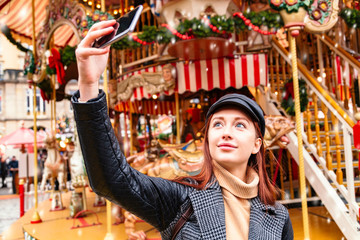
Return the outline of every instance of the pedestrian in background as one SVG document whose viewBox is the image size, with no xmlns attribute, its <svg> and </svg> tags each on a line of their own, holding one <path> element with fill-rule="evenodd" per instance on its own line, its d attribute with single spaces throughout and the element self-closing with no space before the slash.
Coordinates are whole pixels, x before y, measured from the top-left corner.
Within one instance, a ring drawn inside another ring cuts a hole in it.
<svg viewBox="0 0 360 240">
<path fill-rule="evenodd" d="M 15 156 L 13 156 L 9 164 L 9 168 L 12 178 L 12 184 L 13 194 L 16 194 L 17 192 L 17 187 L 16 189 L 17 183 L 16 185 L 18 178 L 18 161 Z"/>
<path fill-rule="evenodd" d="M 6 159 L 2 156 L 0 156 L 1 165 L 0 166 L 0 173 L 2 181 L 2 188 L 6 188 L 7 187 L 6 180 L 6 179 L 8 172 L 6 161 Z"/>
</svg>

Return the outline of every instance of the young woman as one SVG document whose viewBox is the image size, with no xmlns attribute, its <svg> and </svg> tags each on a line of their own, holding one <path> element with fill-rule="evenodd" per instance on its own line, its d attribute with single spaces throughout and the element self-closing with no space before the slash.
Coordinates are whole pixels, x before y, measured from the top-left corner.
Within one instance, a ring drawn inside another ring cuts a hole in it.
<svg viewBox="0 0 360 240">
<path fill-rule="evenodd" d="M 91 186 L 96 193 L 121 206 L 151 224 L 159 230 L 163 239 L 293 239 L 293 232 L 288 212 L 283 206 L 275 202 L 275 189 L 271 184 L 266 172 L 264 153 L 264 148 L 262 143 L 265 130 L 265 123 L 262 110 L 254 101 L 242 95 L 236 94 L 226 95 L 213 104 L 207 113 L 205 126 L 204 165 L 200 174 L 192 178 L 178 179 L 176 182 L 144 175 L 130 167 L 121 151 L 108 117 L 105 93 L 98 89 L 98 80 L 106 66 L 109 49 L 96 49 L 91 47 L 93 42 L 98 38 L 111 32 L 114 20 L 96 23 L 79 45 L 76 51 L 79 73 L 79 90 L 72 99 L 79 137 Z"/>
</svg>

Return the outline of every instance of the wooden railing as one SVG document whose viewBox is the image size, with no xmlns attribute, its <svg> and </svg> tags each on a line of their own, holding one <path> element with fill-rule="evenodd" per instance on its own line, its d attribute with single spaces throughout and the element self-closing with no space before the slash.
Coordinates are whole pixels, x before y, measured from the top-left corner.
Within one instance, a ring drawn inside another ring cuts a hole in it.
<svg viewBox="0 0 360 240">
<path fill-rule="evenodd" d="M 327 90 L 334 98 L 337 102 L 341 103 L 342 107 L 347 111 L 349 110 L 349 113 L 357 111 L 355 97 L 355 83 L 356 79 L 360 79 L 360 62 L 349 53 L 339 44 L 326 35 L 316 35 L 304 32 L 296 39 L 299 47 L 298 50 L 299 59 L 307 69 L 311 70 L 312 73 L 321 86 Z"/>
<path fill-rule="evenodd" d="M 143 67 L 146 63 L 159 57 L 158 53 L 159 47 L 158 43 L 153 43 L 155 44 L 143 45 L 137 48 L 131 48 L 120 50 L 112 49 L 111 56 L 112 56 L 110 65 L 112 66 L 112 72 L 111 78 L 117 78 L 119 75 L 126 74 L 126 72 L 134 69 Z M 141 33 L 142 29 L 146 26 L 158 26 L 157 19 L 152 15 L 150 7 L 144 8 L 140 17 L 140 21 L 137 23 L 135 32 L 133 34 Z"/>
<path fill-rule="evenodd" d="M 354 175 L 354 168 L 358 168 L 358 156 L 357 151 L 352 145 L 352 128 L 355 124 L 353 115 L 348 114 L 356 108 L 345 110 L 345 103 L 344 99 L 338 100 L 336 94 L 331 94 L 331 91 L 327 90 L 327 84 L 319 83 L 313 73 L 307 69 L 314 69 L 317 62 L 313 61 L 303 63 L 300 59 L 297 66 L 300 73 L 300 77 L 306 81 L 308 95 L 310 100 L 306 110 L 303 114 L 304 124 L 304 145 L 316 162 L 318 166 L 329 180 L 334 187 L 339 191 L 349 204 L 348 206 L 350 214 L 355 222 L 359 212 L 359 207 L 355 197 L 355 180 L 360 178 Z M 282 47 L 276 39 L 273 39 L 273 48 L 269 54 L 270 80 L 271 84 L 270 91 L 273 98 L 280 104 L 279 97 L 281 95 L 281 90 L 284 86 L 285 80 L 289 79 L 291 72 L 289 54 L 287 50 Z M 286 61 L 279 66 L 277 64 L 283 60 Z M 354 65 L 350 64 L 353 68 L 358 67 L 355 62 Z M 343 61 L 351 59 L 348 55 Z M 336 50 L 335 54 L 339 54 Z"/>
</svg>

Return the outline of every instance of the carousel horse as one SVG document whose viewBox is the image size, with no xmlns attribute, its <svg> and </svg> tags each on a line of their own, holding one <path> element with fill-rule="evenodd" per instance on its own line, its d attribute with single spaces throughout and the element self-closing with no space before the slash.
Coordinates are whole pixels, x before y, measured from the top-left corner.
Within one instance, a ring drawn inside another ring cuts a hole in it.
<svg viewBox="0 0 360 240">
<path fill-rule="evenodd" d="M 287 118 L 283 116 L 278 115 L 274 116 L 268 115 L 270 116 L 265 116 L 265 123 L 266 129 L 264 137 L 264 143 L 265 149 L 276 145 L 280 147 L 281 148 L 286 148 L 286 146 L 289 142 L 289 141 L 285 135 L 289 133 L 295 129 L 295 127 L 294 122 Z"/>
<path fill-rule="evenodd" d="M 70 163 L 71 181 L 72 187 L 77 188 L 81 187 L 85 187 L 87 184 L 86 179 L 87 177 L 84 162 L 83 156 L 81 150 L 80 144 L 76 128 L 74 131 L 74 151 L 70 159 Z"/>
<path fill-rule="evenodd" d="M 173 179 L 177 177 L 192 175 L 196 175 L 199 171 L 202 165 L 203 159 L 203 153 L 201 149 L 196 145 L 194 140 L 190 140 L 189 142 L 181 144 L 169 144 L 161 140 L 158 140 L 160 147 L 164 149 L 168 153 L 160 159 L 158 154 L 159 150 L 156 150 L 157 146 L 154 146 L 154 139 L 152 142 L 153 146 L 151 147 L 149 152 L 143 152 L 130 156 L 127 160 L 129 164 L 140 172 L 147 175 L 157 177 L 168 179 Z"/>
<path fill-rule="evenodd" d="M 52 189 L 54 189 L 54 185 L 55 179 L 57 179 L 59 184 L 59 190 L 64 189 L 65 189 L 65 180 L 64 175 L 65 177 L 64 170 L 65 168 L 63 159 L 60 154 L 57 148 L 57 142 L 55 136 L 50 136 L 45 140 L 47 151 L 47 157 L 45 161 L 44 168 L 44 170 L 40 187 L 41 191 L 45 190 L 45 188 L 46 182 L 49 178 L 51 183 Z"/>
</svg>

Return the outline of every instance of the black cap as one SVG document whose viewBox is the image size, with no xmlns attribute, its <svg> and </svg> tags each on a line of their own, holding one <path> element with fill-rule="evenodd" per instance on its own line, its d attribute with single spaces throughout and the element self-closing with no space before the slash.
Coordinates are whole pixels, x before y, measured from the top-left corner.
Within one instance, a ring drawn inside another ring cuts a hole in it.
<svg viewBox="0 0 360 240">
<path fill-rule="evenodd" d="M 245 111 L 252 119 L 258 122 L 261 132 L 262 136 L 264 136 L 265 132 L 265 123 L 264 114 L 262 110 L 258 104 L 253 100 L 243 95 L 235 93 L 231 93 L 233 94 L 227 94 L 222 97 L 211 106 L 207 113 L 205 121 L 205 126 L 207 122 L 210 115 L 214 113 L 221 107 L 226 105 L 229 106 L 239 107 L 240 109 Z"/>
</svg>

